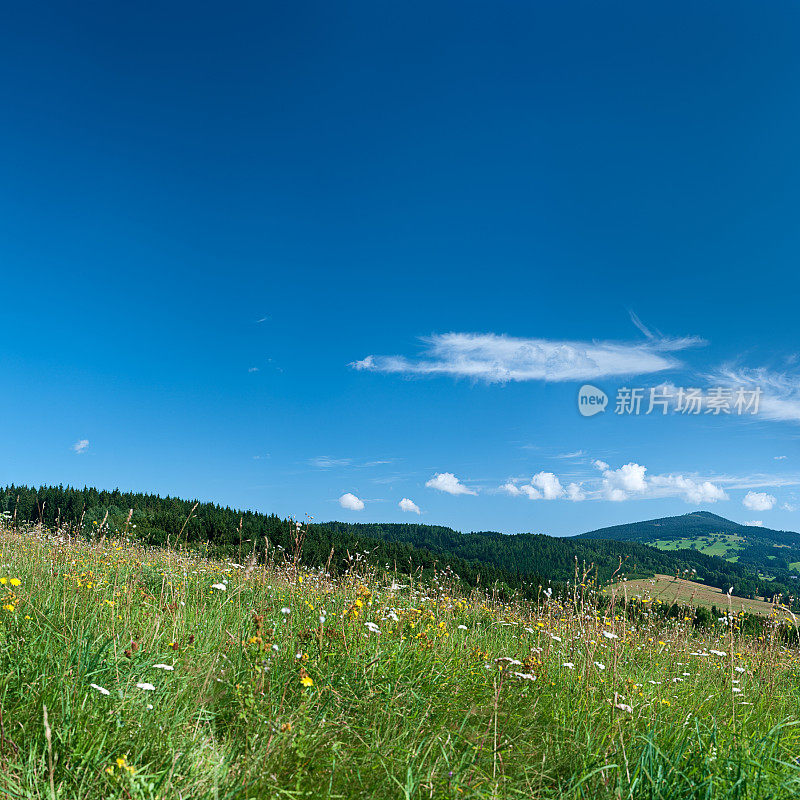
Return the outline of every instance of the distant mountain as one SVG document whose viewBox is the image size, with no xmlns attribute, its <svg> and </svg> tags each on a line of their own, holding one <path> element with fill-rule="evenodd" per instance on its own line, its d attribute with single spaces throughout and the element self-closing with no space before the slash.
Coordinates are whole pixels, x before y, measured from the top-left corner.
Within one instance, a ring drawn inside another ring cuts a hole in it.
<svg viewBox="0 0 800 800">
<path fill-rule="evenodd" d="M 707 511 L 697 511 L 688 514 L 607 527 L 578 535 L 575 539 L 611 540 L 649 545 L 663 551 L 674 552 L 689 550 L 723 558 L 730 562 L 752 567 L 762 579 L 789 582 L 795 581 L 800 573 L 800 533 L 740 524 Z"/>
</svg>

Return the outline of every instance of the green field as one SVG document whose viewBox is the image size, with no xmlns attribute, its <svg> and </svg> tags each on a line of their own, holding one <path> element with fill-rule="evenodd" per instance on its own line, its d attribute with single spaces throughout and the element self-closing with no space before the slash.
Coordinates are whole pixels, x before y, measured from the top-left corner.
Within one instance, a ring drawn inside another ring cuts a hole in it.
<svg viewBox="0 0 800 800">
<path fill-rule="evenodd" d="M 696 537 L 676 539 L 655 539 L 646 543 L 665 551 L 672 551 L 692 549 L 707 555 L 722 557 L 729 561 L 734 562 L 738 561 L 738 554 L 744 548 L 745 540 L 740 536 L 733 534 L 717 534 Z"/>
<path fill-rule="evenodd" d="M 460 595 L 443 575 L 429 585 L 395 573 L 356 571 L 337 579 L 285 563 L 236 565 L 110 539 L 89 541 L 33 531 L 0 535 L 0 797 L 75 800 L 220 800 L 274 798 L 664 798 L 794 799 L 800 792 L 800 726 L 795 698 L 800 689 L 799 651 L 786 645 L 780 620 L 751 635 L 737 622 L 697 629 L 691 608 L 669 619 L 667 595 L 636 604 L 617 593 L 610 607 L 600 608 L 592 586 L 578 586 L 568 599 L 499 603 L 482 594 Z"/>
</svg>

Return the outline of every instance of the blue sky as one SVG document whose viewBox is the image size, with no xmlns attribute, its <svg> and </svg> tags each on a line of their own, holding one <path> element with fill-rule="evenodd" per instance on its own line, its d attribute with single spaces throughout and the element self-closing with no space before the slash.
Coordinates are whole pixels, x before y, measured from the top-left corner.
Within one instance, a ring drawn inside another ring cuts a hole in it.
<svg viewBox="0 0 800 800">
<path fill-rule="evenodd" d="M 800 329 L 797 322 L 800 186 L 799 9 L 791 3 L 439 3 L 376 3 L 205 4 L 48 4 L 10 9 L 0 35 L 3 123 L 0 127 L 0 261 L 2 265 L 0 482 L 85 484 L 160 492 L 301 517 L 442 523 L 461 529 L 574 533 L 604 525 L 706 508 L 733 519 L 800 531 Z M 759 414 L 613 413 L 618 388 L 663 386 L 761 390 Z M 610 397 L 606 412 L 586 419 L 577 412 L 577 390 L 588 382 Z"/>
</svg>

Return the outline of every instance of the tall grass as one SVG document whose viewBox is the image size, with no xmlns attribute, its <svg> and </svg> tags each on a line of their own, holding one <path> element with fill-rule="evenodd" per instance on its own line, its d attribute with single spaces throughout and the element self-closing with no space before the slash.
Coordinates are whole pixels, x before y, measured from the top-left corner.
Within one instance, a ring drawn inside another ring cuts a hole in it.
<svg viewBox="0 0 800 800">
<path fill-rule="evenodd" d="M 459 596 L 447 576 L 418 586 L 405 576 L 357 569 L 337 580 L 299 568 L 293 555 L 281 566 L 232 565 L 173 551 L 151 551 L 124 540 L 86 541 L 34 529 L 0 534 L 0 798 L 308 798 L 789 798 L 800 794 L 798 707 L 798 652 L 784 643 L 777 618 L 767 622 L 762 634 L 746 635 L 734 618 L 707 631 L 695 629 L 691 612 L 673 620 L 655 610 L 630 616 L 622 605 L 600 609 L 589 587 L 579 587 L 568 601 L 542 595 L 540 602 L 501 604 L 479 594 Z"/>
</svg>

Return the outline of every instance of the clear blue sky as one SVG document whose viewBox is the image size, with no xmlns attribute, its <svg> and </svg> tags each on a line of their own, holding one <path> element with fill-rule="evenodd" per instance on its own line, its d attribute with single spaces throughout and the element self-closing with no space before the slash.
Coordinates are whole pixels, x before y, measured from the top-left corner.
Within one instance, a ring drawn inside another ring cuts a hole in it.
<svg viewBox="0 0 800 800">
<path fill-rule="evenodd" d="M 300 517 L 440 522 L 461 529 L 573 533 L 609 524 L 706 508 L 737 520 L 800 530 L 800 329 L 798 325 L 800 8 L 794 3 L 264 3 L 217 5 L 145 2 L 134 5 L 91 3 L 8 7 L 0 35 L 3 122 L 0 126 L 0 261 L 2 265 L 0 482 L 73 484 L 168 493 Z M 615 415 L 617 388 L 659 385 L 762 388 L 758 415 Z M 611 398 L 605 414 L 582 418 L 575 398 L 584 382 L 603 388 Z"/>
</svg>

